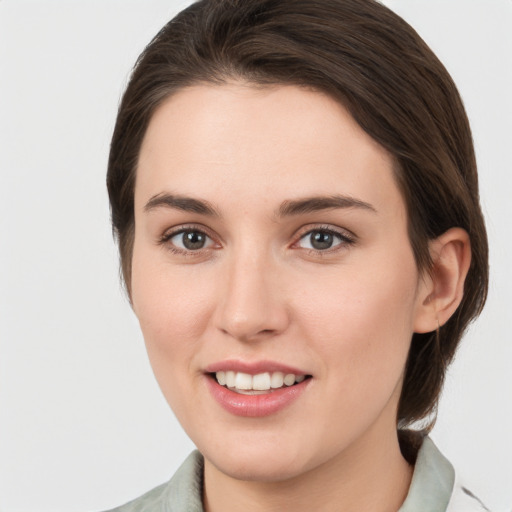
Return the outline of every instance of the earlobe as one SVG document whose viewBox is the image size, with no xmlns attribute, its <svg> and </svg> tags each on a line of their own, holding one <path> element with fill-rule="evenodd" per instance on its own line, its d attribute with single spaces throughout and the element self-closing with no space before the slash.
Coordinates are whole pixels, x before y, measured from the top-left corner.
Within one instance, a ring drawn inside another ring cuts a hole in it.
<svg viewBox="0 0 512 512">
<path fill-rule="evenodd" d="M 471 249 L 469 237 L 466 231 L 461 228 L 452 228 L 430 243 L 430 251 L 432 262 L 432 268 L 425 274 L 419 293 L 414 328 L 414 332 L 423 333 L 433 331 L 445 324 L 457 309 L 462 300 L 464 292 L 464 283 L 471 263 Z"/>
</svg>

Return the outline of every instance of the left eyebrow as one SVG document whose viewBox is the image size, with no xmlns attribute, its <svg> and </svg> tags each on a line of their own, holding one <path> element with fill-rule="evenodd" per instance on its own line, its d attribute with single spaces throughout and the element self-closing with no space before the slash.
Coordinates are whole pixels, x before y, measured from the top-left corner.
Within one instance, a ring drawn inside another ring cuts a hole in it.
<svg viewBox="0 0 512 512">
<path fill-rule="evenodd" d="M 196 213 L 202 215 L 213 217 L 220 217 L 219 213 L 213 205 L 207 201 L 184 196 L 165 193 L 161 193 L 154 196 L 145 204 L 144 209 L 145 212 L 149 212 L 161 208 L 168 208 L 175 209 L 191 213 Z"/>
<path fill-rule="evenodd" d="M 369 203 L 349 196 L 339 195 L 331 196 L 318 196 L 295 200 L 288 200 L 283 202 L 277 211 L 277 217 L 284 217 L 305 214 L 328 209 L 350 209 L 354 208 L 361 209 L 376 213 L 378 211 Z"/>
</svg>

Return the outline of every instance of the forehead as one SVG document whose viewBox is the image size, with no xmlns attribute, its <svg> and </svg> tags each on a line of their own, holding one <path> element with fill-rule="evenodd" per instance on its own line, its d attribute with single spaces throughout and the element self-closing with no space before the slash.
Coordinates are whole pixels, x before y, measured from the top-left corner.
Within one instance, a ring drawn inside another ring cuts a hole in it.
<svg viewBox="0 0 512 512">
<path fill-rule="evenodd" d="M 182 89 L 164 102 L 155 112 L 148 127 L 140 152 L 136 185 L 136 208 L 153 196 L 164 191 L 177 191 L 184 194 L 212 198 L 230 194 L 230 199 L 244 205 L 263 200 L 267 203 L 295 197 L 337 193 L 358 196 L 381 207 L 385 204 L 403 206 L 394 178 L 394 161 L 387 151 L 364 132 L 341 104 L 325 94 L 293 86 L 256 87 L 248 84 L 233 83 L 224 85 L 200 85 Z"/>
</svg>

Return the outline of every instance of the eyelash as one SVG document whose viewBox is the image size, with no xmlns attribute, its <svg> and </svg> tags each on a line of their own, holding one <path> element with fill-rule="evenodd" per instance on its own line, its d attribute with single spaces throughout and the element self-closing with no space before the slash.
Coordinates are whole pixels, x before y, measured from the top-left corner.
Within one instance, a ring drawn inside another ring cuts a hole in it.
<svg viewBox="0 0 512 512">
<path fill-rule="evenodd" d="M 159 245 L 163 245 L 171 252 L 178 255 L 188 257 L 194 257 L 202 255 L 207 250 L 211 248 L 204 248 L 196 250 L 183 250 L 173 245 L 170 241 L 175 236 L 189 232 L 194 233 L 198 233 L 204 235 L 213 242 L 214 238 L 204 226 L 196 225 L 183 225 L 166 232 L 162 235 L 158 241 Z"/>
<path fill-rule="evenodd" d="M 291 247 L 297 246 L 302 240 L 316 232 L 326 233 L 338 239 L 339 243 L 329 248 L 322 250 L 311 248 L 302 248 L 309 254 L 319 256 L 325 256 L 344 249 L 356 243 L 356 236 L 346 230 L 341 230 L 333 229 L 332 226 L 324 225 L 317 226 L 304 228 L 304 231 L 297 236 Z M 210 250 L 212 247 L 203 248 L 196 250 L 184 250 L 173 245 L 170 241 L 173 237 L 188 232 L 202 234 L 215 243 L 214 238 L 204 226 L 196 225 L 184 225 L 173 229 L 163 234 L 158 241 L 159 245 L 165 245 L 168 250 L 177 255 L 189 257 L 195 257 L 203 255 L 204 252 Z"/>
<path fill-rule="evenodd" d="M 302 240 L 316 232 L 325 233 L 331 235 L 339 240 L 339 243 L 329 248 L 322 250 L 310 248 L 302 248 L 311 255 L 320 256 L 326 256 L 347 248 L 356 243 L 356 236 L 346 230 L 338 230 L 328 225 L 320 225 L 312 227 L 307 227 L 304 232 L 300 234 L 296 242 L 292 243 L 294 247 L 296 245 Z"/>
</svg>

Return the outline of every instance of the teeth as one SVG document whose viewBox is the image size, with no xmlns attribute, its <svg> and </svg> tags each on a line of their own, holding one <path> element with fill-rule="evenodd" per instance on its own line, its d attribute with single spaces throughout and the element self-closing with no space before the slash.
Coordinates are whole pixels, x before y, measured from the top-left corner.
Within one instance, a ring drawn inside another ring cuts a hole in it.
<svg viewBox="0 0 512 512">
<path fill-rule="evenodd" d="M 271 387 L 274 388 L 279 388 L 283 386 L 284 382 L 284 374 L 280 372 L 274 372 L 271 377 Z"/>
<path fill-rule="evenodd" d="M 238 389 L 244 390 L 248 390 L 252 389 L 252 376 L 248 374 L 237 372 L 235 382 L 235 387 Z"/>
<path fill-rule="evenodd" d="M 271 386 L 271 378 L 269 373 L 261 373 L 263 374 L 258 374 L 253 376 L 252 381 L 252 389 L 257 390 L 269 390 Z"/>
<path fill-rule="evenodd" d="M 245 394 L 252 394 L 246 392 L 257 391 L 267 391 L 271 389 L 277 389 L 286 386 L 291 386 L 296 383 L 304 382 L 305 375 L 284 374 L 281 372 L 268 372 L 252 375 L 243 372 L 225 371 L 217 371 L 216 378 L 219 384 L 240 392 L 245 392 Z"/>
<path fill-rule="evenodd" d="M 216 377 L 219 384 L 223 386 L 226 384 L 226 374 L 224 371 L 220 371 L 216 373 Z"/>
<path fill-rule="evenodd" d="M 294 384 L 295 382 L 295 375 L 293 374 L 287 374 L 284 378 L 284 383 L 286 386 L 290 386 Z"/>
<path fill-rule="evenodd" d="M 225 375 L 226 381 L 225 385 L 228 387 L 235 387 L 235 381 L 236 377 L 235 372 L 231 371 L 227 371 Z M 217 379 L 218 381 L 218 376 Z"/>
</svg>

